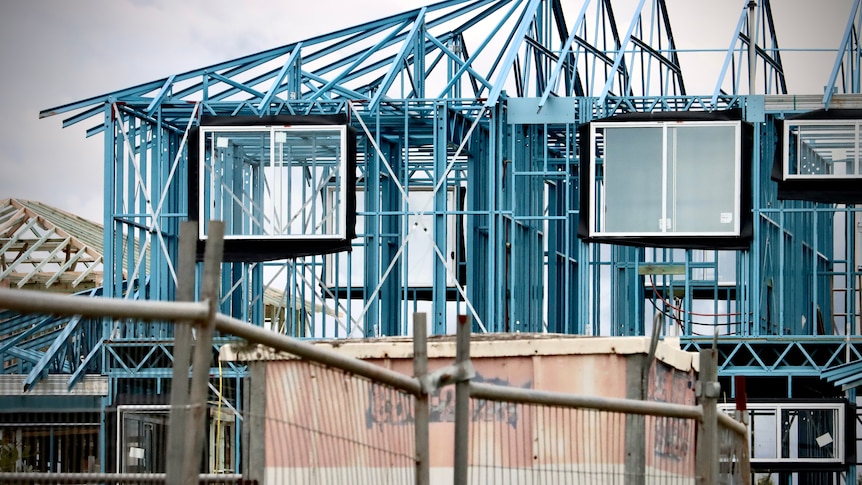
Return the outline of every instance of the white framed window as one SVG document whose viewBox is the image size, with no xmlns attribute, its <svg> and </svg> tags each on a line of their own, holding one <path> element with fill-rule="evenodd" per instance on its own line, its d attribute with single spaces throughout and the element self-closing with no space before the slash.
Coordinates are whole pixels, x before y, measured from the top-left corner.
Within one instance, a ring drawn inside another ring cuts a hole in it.
<svg viewBox="0 0 862 485">
<path fill-rule="evenodd" d="M 210 220 L 225 221 L 225 240 L 259 240 L 346 239 L 348 231 L 347 208 L 347 125 L 332 125 L 259 126 L 202 126 L 199 131 L 198 176 L 200 239 L 206 239 Z"/>
<path fill-rule="evenodd" d="M 793 402 L 779 402 L 775 403 L 747 403 L 750 455 L 751 462 L 824 463 L 840 463 L 844 461 L 844 431 L 845 407 L 843 403 Z M 731 416 L 734 412 L 734 404 L 718 404 L 719 410 Z"/>
<path fill-rule="evenodd" d="M 783 125 L 783 176 L 785 180 L 848 179 L 862 179 L 862 157 L 860 157 L 860 138 L 862 138 L 862 120 L 786 120 Z"/>
<path fill-rule="evenodd" d="M 589 199 L 589 228 L 591 237 L 651 236 L 666 237 L 695 236 L 739 236 L 741 231 L 742 167 L 742 121 L 684 121 L 670 120 L 666 121 L 590 122 L 590 187 L 594 190 Z"/>
</svg>

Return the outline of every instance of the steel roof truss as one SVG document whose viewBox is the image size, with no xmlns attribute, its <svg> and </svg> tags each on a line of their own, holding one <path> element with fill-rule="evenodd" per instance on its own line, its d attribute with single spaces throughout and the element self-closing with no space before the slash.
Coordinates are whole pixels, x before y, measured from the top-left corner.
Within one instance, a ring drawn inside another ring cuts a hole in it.
<svg viewBox="0 0 862 485">
<path fill-rule="evenodd" d="M 551 91 L 557 85 L 557 81 L 562 70 L 563 65 L 567 63 L 569 55 L 572 54 L 571 47 L 577 34 L 580 30 L 585 20 L 586 11 L 590 3 L 590 0 L 585 0 L 578 15 L 576 22 L 570 33 L 565 40 L 555 64 L 553 70 L 540 99 L 538 105 L 538 110 L 541 111 Z M 577 63 L 577 57 L 573 62 Z"/>
<path fill-rule="evenodd" d="M 262 114 L 269 111 L 269 106 L 273 99 L 280 90 L 280 87 L 291 68 L 295 67 L 299 57 L 302 46 L 300 41 L 293 50 L 276 77 L 274 78 L 270 88 L 264 96 L 259 105 L 259 110 Z"/>
<path fill-rule="evenodd" d="M 464 60 L 448 48 L 438 39 L 429 33 L 424 34 L 430 42 L 437 46 L 441 53 L 451 59 L 460 66 L 458 70 L 439 93 L 438 97 L 443 98 L 452 86 L 458 81 L 465 71 L 471 74 L 471 79 L 478 81 L 486 88 L 490 89 L 492 85 L 485 77 L 481 75 L 471 67 L 473 62 L 487 45 L 490 37 L 485 40 L 477 49 L 473 55 Z M 475 96 L 479 96 L 481 92 L 481 88 L 475 92 Z M 425 53 L 429 53 L 428 48 Z M 435 60 L 434 65 L 438 62 Z"/>
<path fill-rule="evenodd" d="M 500 54 L 495 60 L 489 72 L 489 80 L 496 71 L 496 77 L 485 104 L 486 107 L 490 107 L 496 104 L 503 89 L 506 80 L 512 67 L 515 63 L 519 51 L 529 30 L 535 21 L 535 17 L 539 4 L 538 0 L 530 0 L 529 4 L 521 13 L 517 30 L 506 40 L 506 48 L 502 49 Z M 495 68 L 500 67 L 499 71 Z"/>
<path fill-rule="evenodd" d="M 360 55 L 347 67 L 339 74 L 324 85 L 312 96 L 307 100 L 313 101 L 323 94 L 328 93 L 331 88 L 336 85 L 341 84 L 345 77 L 379 50 L 386 46 L 408 25 L 409 21 L 405 21 L 390 32 L 387 36 L 372 47 L 368 49 L 361 51 Z M 413 33 L 418 23 L 415 23 Z M 349 58 L 355 58 L 355 54 Z"/>
<path fill-rule="evenodd" d="M 32 369 L 25 380 L 23 386 L 25 392 L 37 383 L 42 376 L 43 370 L 66 344 L 69 337 L 77 328 L 82 318 L 81 316 L 74 316 L 68 322 L 62 331 L 55 339 L 51 345 Z"/>
<path fill-rule="evenodd" d="M 148 114 L 152 114 L 155 110 L 162 102 L 167 96 L 171 89 L 175 79 L 175 75 L 171 75 L 165 82 L 159 92 L 145 110 Z"/>
<path fill-rule="evenodd" d="M 860 0 L 855 0 L 851 9 L 842 39 L 841 44 L 837 52 L 835 62 L 826 85 L 823 100 L 824 107 L 828 110 L 833 94 L 833 89 L 837 80 L 839 69 L 843 64 L 845 54 L 849 57 L 852 53 L 847 49 L 851 41 L 851 37 L 854 33 L 854 24 L 858 19 L 860 8 Z M 855 80 L 858 84 L 858 75 Z M 858 86 L 855 86 L 857 90 L 858 93 Z"/>
<path fill-rule="evenodd" d="M 104 343 L 104 339 L 99 339 L 86 356 L 81 361 L 79 365 L 75 368 L 68 381 L 67 387 L 70 391 L 75 385 L 85 374 L 85 372 L 94 356 L 98 354 Z"/>
<path fill-rule="evenodd" d="M 264 94 L 243 84 L 221 75 L 217 73 L 210 73 L 209 76 L 220 81 L 225 83 L 238 89 L 249 93 L 258 98 L 263 98 Z M 215 99 L 219 99 L 218 95 Z"/>
<path fill-rule="evenodd" d="M 0 343 L 0 355 L 4 354 L 10 349 L 16 346 L 20 342 L 24 341 L 34 334 L 42 330 L 43 330 L 43 324 L 47 322 L 51 322 L 55 320 L 53 317 L 45 317 L 39 316 L 42 320 L 39 322 L 31 324 L 31 326 L 23 331 L 13 336 L 8 338 Z"/>
<path fill-rule="evenodd" d="M 415 50 L 415 43 L 417 40 L 417 36 L 421 36 L 424 32 L 424 25 L 426 10 L 427 9 L 423 7 L 418 14 L 411 29 L 403 41 L 401 48 L 391 64 L 391 68 L 386 73 L 383 79 L 379 85 L 374 96 L 371 101 L 369 109 L 373 111 L 377 109 L 381 100 L 389 89 L 397 73 L 401 71 L 403 63 L 410 52 Z"/>
</svg>

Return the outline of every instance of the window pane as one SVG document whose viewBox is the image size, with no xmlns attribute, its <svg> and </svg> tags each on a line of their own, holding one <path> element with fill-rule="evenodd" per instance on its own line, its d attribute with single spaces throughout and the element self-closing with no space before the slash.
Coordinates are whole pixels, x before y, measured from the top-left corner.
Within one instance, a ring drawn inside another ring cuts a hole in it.
<svg viewBox="0 0 862 485">
<path fill-rule="evenodd" d="M 782 410 L 782 458 L 798 459 L 803 458 L 819 458 L 823 459 L 836 458 L 835 439 L 837 434 L 835 414 L 835 409 L 797 409 L 792 410 Z"/>
<path fill-rule="evenodd" d="M 736 177 L 736 157 L 735 126 L 689 126 L 668 129 L 674 133 L 668 148 L 670 174 L 668 216 L 672 222 L 671 227 L 674 232 L 734 232 L 737 197 L 735 190 Z"/>
<path fill-rule="evenodd" d="M 775 411 L 769 410 L 751 410 L 751 437 L 752 441 L 751 452 L 751 459 L 774 459 L 778 457 L 778 452 L 775 432 L 777 425 Z"/>
<path fill-rule="evenodd" d="M 661 232 L 659 224 L 662 217 L 662 129 L 658 127 L 606 127 L 604 131 L 605 143 L 604 176 L 604 232 L 648 233 Z"/>
<path fill-rule="evenodd" d="M 340 187 L 341 138 L 340 132 L 333 130 L 316 130 L 292 131 L 274 131 L 274 159 L 265 172 L 266 207 L 268 234 L 283 236 L 292 235 L 325 235 L 341 225 L 339 208 L 343 202 Z M 333 186 L 331 211 L 325 206 L 322 195 L 327 186 Z"/>
</svg>

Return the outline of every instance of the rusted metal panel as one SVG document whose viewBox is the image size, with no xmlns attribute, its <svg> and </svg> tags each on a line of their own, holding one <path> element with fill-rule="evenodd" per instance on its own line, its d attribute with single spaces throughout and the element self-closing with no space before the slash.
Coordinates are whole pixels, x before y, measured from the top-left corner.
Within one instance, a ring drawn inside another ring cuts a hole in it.
<svg viewBox="0 0 862 485">
<path fill-rule="evenodd" d="M 266 361 L 266 476 L 302 480 L 314 476 L 335 478 L 350 470 L 382 478 L 394 473 L 412 473 L 411 469 L 387 459 L 381 450 L 402 450 L 412 454 L 413 414 L 412 397 L 383 386 L 368 385 L 345 373 L 317 367 L 297 359 Z M 625 473 L 625 415 L 598 412 L 575 419 L 565 412 L 549 413 L 541 408 L 473 399 L 471 403 L 471 448 L 478 451 L 471 458 L 471 466 L 488 466 L 497 469 L 592 469 L 614 474 Z M 631 358 L 643 358 L 643 354 L 598 353 L 474 357 L 475 381 L 533 389 L 604 397 L 627 398 L 626 375 L 640 366 L 628 365 Z M 694 471 L 694 421 L 672 418 L 646 417 L 644 466 L 648 472 L 684 476 Z M 454 386 L 446 386 L 430 396 L 430 461 L 433 478 L 452 477 L 455 409 Z M 680 369 L 659 361 L 651 365 L 647 399 L 693 406 L 695 373 L 692 367 Z M 409 376 L 413 373 L 412 360 L 406 356 L 394 358 L 387 352 L 386 357 L 365 359 Z M 438 357 L 428 359 L 429 373 L 451 364 L 452 358 Z M 350 452 L 343 442 L 363 442 L 367 453 Z"/>
</svg>

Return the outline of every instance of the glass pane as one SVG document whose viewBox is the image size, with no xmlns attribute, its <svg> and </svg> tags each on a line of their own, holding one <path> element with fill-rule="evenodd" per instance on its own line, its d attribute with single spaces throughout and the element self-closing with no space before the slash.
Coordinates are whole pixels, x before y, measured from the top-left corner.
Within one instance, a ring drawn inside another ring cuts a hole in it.
<svg viewBox="0 0 862 485">
<path fill-rule="evenodd" d="M 161 412 L 138 412 L 124 413 L 122 434 L 123 440 L 120 458 L 123 464 L 122 471 L 130 473 L 164 473 L 166 465 L 165 460 L 165 450 L 167 442 L 167 431 L 168 411 Z"/>
<path fill-rule="evenodd" d="M 653 233 L 661 232 L 660 225 L 662 214 L 662 129 L 658 127 L 605 127 L 604 132 L 605 149 L 604 168 L 604 196 L 602 202 L 604 206 L 603 232 Z"/>
<path fill-rule="evenodd" d="M 798 459 L 805 458 L 830 459 L 836 458 L 835 441 L 837 434 L 835 409 L 795 409 L 793 410 L 782 410 L 782 458 Z"/>
<path fill-rule="evenodd" d="M 687 126 L 668 128 L 675 136 L 668 136 L 669 177 L 668 216 L 671 220 L 670 229 L 675 232 L 697 232 L 710 233 L 733 232 L 735 227 L 737 197 L 735 189 L 737 174 L 736 170 L 737 148 L 734 126 Z"/>
<path fill-rule="evenodd" d="M 774 459 L 778 457 L 778 452 L 775 433 L 777 426 L 776 416 L 774 410 L 751 410 L 751 459 Z"/>
</svg>

